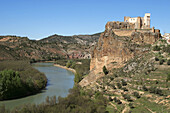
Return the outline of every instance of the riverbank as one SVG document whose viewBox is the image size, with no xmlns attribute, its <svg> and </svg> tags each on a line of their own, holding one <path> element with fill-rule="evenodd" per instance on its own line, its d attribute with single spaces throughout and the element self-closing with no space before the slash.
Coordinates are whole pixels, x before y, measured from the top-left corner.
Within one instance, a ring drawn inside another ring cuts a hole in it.
<svg viewBox="0 0 170 113">
<path fill-rule="evenodd" d="M 64 66 L 58 64 L 54 64 L 54 66 L 62 68 L 73 72 L 73 73 L 77 73 L 75 72 L 77 71 L 71 68 L 67 68 L 66 66 Z"/>
<path fill-rule="evenodd" d="M 65 69 L 54 66 L 54 63 L 34 63 L 36 64 L 32 64 L 32 67 L 41 72 L 45 74 L 48 80 L 48 82 L 46 88 L 40 91 L 42 92 L 38 93 L 34 94 L 36 95 L 27 96 L 23 98 L 8 100 L 0 101 L 0 106 L 5 105 L 5 108 L 10 110 L 14 110 L 17 107 L 23 106 L 25 104 L 34 104 L 39 105 L 45 102 L 47 96 L 50 97 L 56 96 L 56 101 L 59 96 L 63 97 L 67 97 L 67 96 L 69 93 L 69 89 L 73 88 L 74 84 L 74 73 L 66 71 L 65 70 Z"/>
</svg>

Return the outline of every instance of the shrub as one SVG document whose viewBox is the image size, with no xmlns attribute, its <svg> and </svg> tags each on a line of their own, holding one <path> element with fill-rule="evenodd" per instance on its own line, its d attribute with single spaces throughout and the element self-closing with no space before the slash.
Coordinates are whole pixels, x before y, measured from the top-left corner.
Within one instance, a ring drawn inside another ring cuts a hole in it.
<svg viewBox="0 0 170 113">
<path fill-rule="evenodd" d="M 127 91 L 129 90 L 125 87 L 123 87 L 122 90 Z"/>
<path fill-rule="evenodd" d="M 149 90 L 150 93 L 156 93 L 156 87 L 150 87 Z"/>
<path fill-rule="evenodd" d="M 155 57 L 155 61 L 159 61 L 159 58 Z"/>
<path fill-rule="evenodd" d="M 113 83 L 112 88 L 115 89 L 116 89 L 115 85 Z"/>
<path fill-rule="evenodd" d="M 144 91 L 148 91 L 148 89 L 144 84 L 143 89 Z"/>
<path fill-rule="evenodd" d="M 134 96 L 138 98 L 140 98 L 140 96 L 138 92 L 134 92 Z"/>
<path fill-rule="evenodd" d="M 75 75 L 74 81 L 75 83 L 79 83 L 82 79 L 82 75 L 81 75 L 77 73 Z"/>
<path fill-rule="evenodd" d="M 66 64 L 66 67 L 69 68 L 71 67 L 72 63 L 72 61 L 68 61 Z"/>
<path fill-rule="evenodd" d="M 159 96 L 163 96 L 164 95 L 161 89 L 156 88 L 155 93 L 156 94 L 161 95 Z"/>
<path fill-rule="evenodd" d="M 122 85 L 125 86 L 127 85 L 126 81 L 124 79 L 120 80 L 122 81 Z"/>
<path fill-rule="evenodd" d="M 103 71 L 106 76 L 108 73 L 108 71 L 106 67 L 104 65 L 103 67 Z"/>
<path fill-rule="evenodd" d="M 131 97 L 128 95 L 127 94 L 123 94 L 124 99 L 127 99 L 128 101 L 132 101 Z"/>
<path fill-rule="evenodd" d="M 160 65 L 162 65 L 164 61 L 164 60 L 161 59 L 159 62 Z"/>
<path fill-rule="evenodd" d="M 1 71 L 0 74 L 0 84 L 2 84 L 0 88 L 1 95 L 0 96 L 0 100 L 11 98 L 13 98 L 17 96 L 18 95 L 18 91 L 20 91 L 21 86 L 22 86 L 20 77 L 19 73 L 12 70 L 3 70 L 5 71 Z"/>
<path fill-rule="evenodd" d="M 123 86 L 119 83 L 117 83 L 117 86 L 120 90 L 122 87 Z"/>
<path fill-rule="evenodd" d="M 129 103 L 129 107 L 133 109 L 134 107 L 133 103 Z"/>
<path fill-rule="evenodd" d="M 161 50 L 159 46 L 158 47 L 157 45 L 153 47 L 153 50 L 156 51 L 160 51 Z"/>
<path fill-rule="evenodd" d="M 113 101 L 113 100 L 109 95 L 109 101 Z"/>
<path fill-rule="evenodd" d="M 121 104 L 122 102 L 118 99 L 116 97 L 113 99 L 117 104 Z"/>
<path fill-rule="evenodd" d="M 170 58 L 167 62 L 167 65 L 170 65 Z"/>
<path fill-rule="evenodd" d="M 170 79 L 170 73 L 168 73 L 166 81 L 168 82 Z"/>
</svg>

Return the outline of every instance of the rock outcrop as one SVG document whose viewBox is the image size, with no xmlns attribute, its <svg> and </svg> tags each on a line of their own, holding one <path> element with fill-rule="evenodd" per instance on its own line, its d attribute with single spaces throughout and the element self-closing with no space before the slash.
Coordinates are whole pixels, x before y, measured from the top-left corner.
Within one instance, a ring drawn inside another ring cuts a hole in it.
<svg viewBox="0 0 170 113">
<path fill-rule="evenodd" d="M 143 33 L 139 32 L 133 32 L 131 35 L 132 40 L 137 43 L 139 44 L 143 43 L 150 44 L 154 44 L 159 38 L 160 33 L 146 32 Z"/>
<path fill-rule="evenodd" d="M 114 68 L 120 68 L 124 66 L 128 60 L 129 60 L 135 56 L 147 52 L 145 51 L 149 51 L 145 48 L 142 48 L 146 45 L 144 44 L 152 44 L 158 40 L 159 39 L 159 35 L 155 33 L 149 32 L 133 32 L 131 35 L 131 37 L 123 36 L 119 36 L 114 33 L 115 27 L 116 29 L 121 28 L 127 28 L 127 24 L 125 23 L 123 24 L 119 23 L 117 27 L 117 23 L 113 22 L 108 22 L 105 27 L 105 30 L 101 35 L 97 44 L 94 49 L 91 53 L 91 60 L 90 67 L 91 73 L 87 77 L 83 79 L 80 83 L 81 86 L 85 86 L 96 80 L 96 79 L 100 77 L 101 73 L 100 75 L 99 73 L 103 72 L 103 68 L 105 65 L 107 69 L 110 70 Z M 95 76 L 98 75 L 100 76 Z"/>
</svg>

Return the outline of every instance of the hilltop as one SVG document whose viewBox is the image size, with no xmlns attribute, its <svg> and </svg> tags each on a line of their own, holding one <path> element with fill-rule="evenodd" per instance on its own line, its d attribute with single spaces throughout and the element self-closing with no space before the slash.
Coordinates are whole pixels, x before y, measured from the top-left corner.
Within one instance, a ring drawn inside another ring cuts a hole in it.
<svg viewBox="0 0 170 113">
<path fill-rule="evenodd" d="M 94 46 L 96 42 L 97 42 L 100 35 L 100 33 L 96 33 L 98 34 L 88 35 L 84 35 L 66 36 L 56 35 L 56 34 L 40 40 L 31 40 L 26 37 L 12 36 L 0 36 L 0 52 L 1 52 L 0 56 L 0 60 L 9 60 L 28 59 L 34 61 L 53 60 L 64 58 L 82 58 L 82 59 L 86 58 L 90 58 L 90 47 Z"/>
</svg>

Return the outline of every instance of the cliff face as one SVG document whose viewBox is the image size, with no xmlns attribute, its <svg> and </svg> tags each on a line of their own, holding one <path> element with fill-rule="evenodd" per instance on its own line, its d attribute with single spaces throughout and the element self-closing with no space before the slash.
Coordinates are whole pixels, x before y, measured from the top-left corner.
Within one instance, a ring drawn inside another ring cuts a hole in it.
<svg viewBox="0 0 170 113">
<path fill-rule="evenodd" d="M 125 62 L 134 56 L 134 55 L 131 51 L 129 47 L 130 47 L 130 43 L 127 42 L 131 41 L 126 37 L 120 37 L 114 34 L 115 33 L 111 31 L 113 30 L 106 29 L 105 31 L 101 36 L 99 40 L 97 45 L 92 52 L 91 64 L 90 65 L 90 70 L 93 70 L 94 68 L 94 73 L 97 74 L 98 72 L 102 72 L 103 65 L 104 67 L 105 65 L 107 69 L 118 68 L 123 66 Z"/>
<path fill-rule="evenodd" d="M 91 60 L 90 67 L 91 73 L 87 77 L 83 79 L 80 83 L 81 86 L 85 86 L 99 78 L 105 75 L 100 74 L 100 72 L 103 72 L 103 66 L 106 66 L 107 69 L 110 70 L 114 68 L 119 68 L 123 67 L 126 63 L 126 62 L 132 58 L 137 55 L 140 55 L 148 51 L 145 47 L 145 44 L 151 44 L 158 40 L 159 39 L 158 34 L 150 32 L 133 32 L 131 35 L 131 37 L 124 36 L 123 35 L 119 36 L 114 33 L 115 28 L 127 28 L 127 24 L 122 24 L 118 23 L 118 25 L 114 22 L 108 22 L 105 27 L 105 29 L 104 33 L 102 33 L 97 44 L 94 49 L 91 53 Z M 122 30 L 120 29 L 119 29 L 120 31 Z"/>
</svg>

